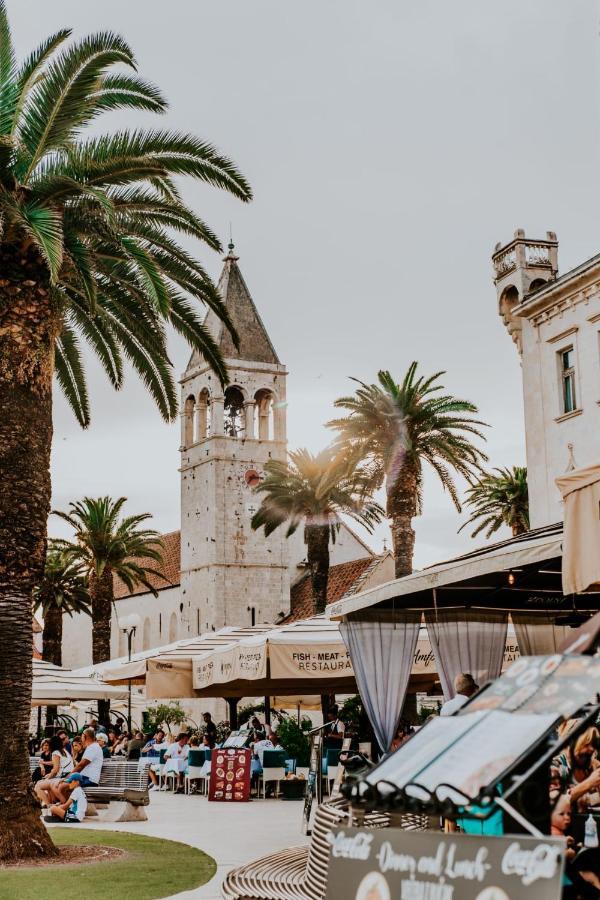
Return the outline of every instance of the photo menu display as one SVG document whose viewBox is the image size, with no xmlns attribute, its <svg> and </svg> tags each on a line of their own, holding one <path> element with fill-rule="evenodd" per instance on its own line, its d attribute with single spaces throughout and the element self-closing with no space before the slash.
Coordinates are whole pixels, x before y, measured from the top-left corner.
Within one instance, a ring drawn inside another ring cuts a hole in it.
<svg viewBox="0 0 600 900">
<path fill-rule="evenodd" d="M 406 793 L 424 802 L 433 791 L 440 800 L 450 799 L 459 805 L 476 798 L 482 789 L 493 782 L 548 731 L 558 719 L 552 714 L 515 716 L 500 709 L 488 712 L 480 711 L 467 715 L 432 719 L 413 737 L 366 776 L 370 784 L 385 782 L 400 788 L 406 788 Z M 385 793 L 385 784 L 379 787 Z"/>
<path fill-rule="evenodd" d="M 520 715 L 553 713 L 564 718 L 570 718 L 586 703 L 592 701 L 600 691 L 600 658 L 581 655 L 555 655 L 543 657 L 539 656 L 521 657 L 500 677 L 458 713 L 459 717 L 478 711 L 500 709 Z"/>
<path fill-rule="evenodd" d="M 209 786 L 209 801 L 226 802 L 247 802 L 250 798 L 251 776 L 251 761 L 252 755 L 250 750 L 239 748 L 225 748 L 212 750 L 210 781 Z"/>
</svg>

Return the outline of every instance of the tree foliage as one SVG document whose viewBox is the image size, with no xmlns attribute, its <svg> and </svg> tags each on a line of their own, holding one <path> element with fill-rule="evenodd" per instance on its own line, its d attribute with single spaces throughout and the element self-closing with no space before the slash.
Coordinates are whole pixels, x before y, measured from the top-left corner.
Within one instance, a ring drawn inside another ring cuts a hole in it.
<svg viewBox="0 0 600 900">
<path fill-rule="evenodd" d="M 466 502 L 472 514 L 459 530 L 477 522 L 475 529 L 470 533 L 472 538 L 484 531 L 487 539 L 503 526 L 509 527 L 515 536 L 528 531 L 530 526 L 528 488 L 526 467 L 513 466 L 512 468 L 495 468 L 491 473 L 486 473 L 466 491 Z"/>
<path fill-rule="evenodd" d="M 21 63 L 16 61 L 5 4 L 0 0 L 0 246 L 22 253 L 34 246 L 49 276 L 54 314 L 59 322 L 55 342 L 55 372 L 60 385 L 79 422 L 86 427 L 91 417 L 82 356 L 82 342 L 92 347 L 114 388 L 121 388 L 126 361 L 138 372 L 166 421 L 177 413 L 177 393 L 166 343 L 166 325 L 170 325 L 204 356 L 223 383 L 227 372 L 218 347 L 203 323 L 198 302 L 213 309 L 231 331 L 233 327 L 221 298 L 201 263 L 179 241 L 190 238 L 215 251 L 222 250 L 217 234 L 182 200 L 179 179 L 184 175 L 226 191 L 247 202 L 252 189 L 232 161 L 203 139 L 166 128 L 86 135 L 86 131 L 106 112 L 125 109 L 163 114 L 168 104 L 158 88 L 138 75 L 134 54 L 122 36 L 106 31 L 69 43 L 70 29 L 63 29 L 50 36 Z"/>
</svg>

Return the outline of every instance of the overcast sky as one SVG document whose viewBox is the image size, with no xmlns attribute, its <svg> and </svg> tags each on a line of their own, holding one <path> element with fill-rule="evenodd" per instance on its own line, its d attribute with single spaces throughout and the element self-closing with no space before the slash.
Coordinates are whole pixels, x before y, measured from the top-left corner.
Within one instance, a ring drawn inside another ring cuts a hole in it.
<svg viewBox="0 0 600 900">
<path fill-rule="evenodd" d="M 248 207 L 205 186 L 186 184 L 185 197 L 227 241 L 230 220 L 242 270 L 281 359 L 288 366 L 288 425 L 290 445 L 319 449 L 330 437 L 322 424 L 331 416 L 333 399 L 350 390 L 349 376 L 373 381 L 379 368 L 388 368 L 400 379 L 412 358 L 428 373 L 444 368 L 447 390 L 476 402 L 490 427 L 487 450 L 495 466 L 525 462 L 519 359 L 498 315 L 489 259 L 495 242 L 508 240 L 517 226 L 536 238 L 552 228 L 559 235 L 559 265 L 563 272 L 598 251 L 599 187 L 599 15 L 593 0 L 506 0 L 501 4 L 487 0 L 362 0 L 230 0 L 214 4 L 201 0 L 7 0 L 20 56 L 58 27 L 71 26 L 77 36 L 100 29 L 119 30 L 135 49 L 141 74 L 161 86 L 172 106 L 166 117 L 108 118 L 105 125 L 150 124 L 188 130 L 210 140 L 233 157 L 252 184 L 256 199 Z M 178 425 L 166 426 L 132 374 L 120 395 L 113 392 L 93 361 L 88 365 L 94 421 L 83 433 L 57 395 L 53 459 L 54 503 L 58 508 L 85 494 L 127 495 L 131 511 L 151 511 L 160 530 L 179 528 Z M 416 565 L 427 564 L 473 545 L 446 495 L 427 478 L 424 515 L 417 522 Z M 187 349 L 173 341 L 173 357 L 178 374 L 186 367 Z M 217 278 L 221 259 L 201 249 L 202 260 Z M 371 543 L 378 549 L 387 530 L 382 527 Z"/>
</svg>

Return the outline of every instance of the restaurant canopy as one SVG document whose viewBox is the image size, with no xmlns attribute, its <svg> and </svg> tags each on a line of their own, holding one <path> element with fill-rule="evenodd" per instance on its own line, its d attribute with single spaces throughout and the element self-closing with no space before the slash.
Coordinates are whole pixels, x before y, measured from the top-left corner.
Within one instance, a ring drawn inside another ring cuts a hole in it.
<svg viewBox="0 0 600 900">
<path fill-rule="evenodd" d="M 556 483 L 561 493 L 564 503 L 565 534 L 562 573 L 563 590 L 565 594 L 573 594 L 590 589 L 600 590 L 600 464 L 572 471 L 556 479 Z"/>
<path fill-rule="evenodd" d="M 79 675 L 71 670 L 62 668 L 47 662 L 34 659 L 33 664 L 32 699 L 32 706 L 62 706 L 78 700 L 86 701 L 99 700 L 121 700 L 127 696 L 127 691 L 108 684 L 101 680 Z"/>
<path fill-rule="evenodd" d="M 130 677 L 136 684 L 145 684 L 147 699 L 219 697 L 224 698 L 263 696 L 277 697 L 282 705 L 286 696 L 294 706 L 298 697 L 316 696 L 325 693 L 348 693 L 357 691 L 355 676 L 346 646 L 341 636 L 338 623 L 330 621 L 322 615 L 311 618 L 281 626 L 263 625 L 238 629 L 231 627 L 132 656 L 132 661 L 105 663 L 94 668 L 107 681 L 114 684 L 127 684 Z M 437 679 L 432 653 L 426 631 L 422 627 L 414 653 L 411 668 L 411 683 L 414 690 L 430 688 Z M 509 656 L 517 650 L 507 647 Z"/>
<path fill-rule="evenodd" d="M 390 660 L 399 659 L 402 652 L 414 642 L 416 622 L 424 618 L 445 698 L 454 696 L 454 680 L 459 673 L 470 673 L 480 682 L 499 677 L 510 613 L 521 651 L 525 655 L 554 653 L 566 637 L 570 627 L 580 624 L 587 611 L 600 609 L 600 593 L 589 591 L 564 597 L 562 583 L 563 523 L 537 529 L 422 570 L 336 602 L 328 608 L 329 616 L 340 622 L 357 674 L 359 691 L 381 745 L 385 749 L 389 748 L 407 691 L 397 689 L 399 678 L 406 685 L 406 672 L 390 671 Z"/>
</svg>

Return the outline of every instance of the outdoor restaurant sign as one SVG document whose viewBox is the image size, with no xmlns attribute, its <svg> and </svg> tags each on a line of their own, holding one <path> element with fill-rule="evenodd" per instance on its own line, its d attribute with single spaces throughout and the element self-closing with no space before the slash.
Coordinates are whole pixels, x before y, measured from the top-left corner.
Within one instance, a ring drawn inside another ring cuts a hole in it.
<svg viewBox="0 0 600 900">
<path fill-rule="evenodd" d="M 218 652 L 211 652 L 193 659 L 193 686 L 195 690 L 201 690 L 215 684 L 239 680 L 257 680 L 266 677 L 266 663 L 267 657 L 265 643 L 250 645 L 238 644 Z"/>
<path fill-rule="evenodd" d="M 563 839 L 530 837 L 521 835 L 500 837 L 445 834 L 434 832 L 409 832 L 396 828 L 384 829 L 343 828 L 330 831 L 326 837 L 331 847 L 326 900 L 433 900 L 529 900 L 560 900 L 565 846 Z"/>
<path fill-rule="evenodd" d="M 269 646 L 270 669 L 271 677 L 275 679 L 295 678 L 299 677 L 312 678 L 353 676 L 352 665 L 349 654 L 346 648 L 338 642 L 334 644 L 316 643 L 312 645 L 306 644 L 280 644 L 272 642 Z"/>
<path fill-rule="evenodd" d="M 212 751 L 208 801 L 227 802 L 246 802 L 250 800 L 251 777 L 251 751 L 243 748 L 217 748 Z"/>
</svg>

